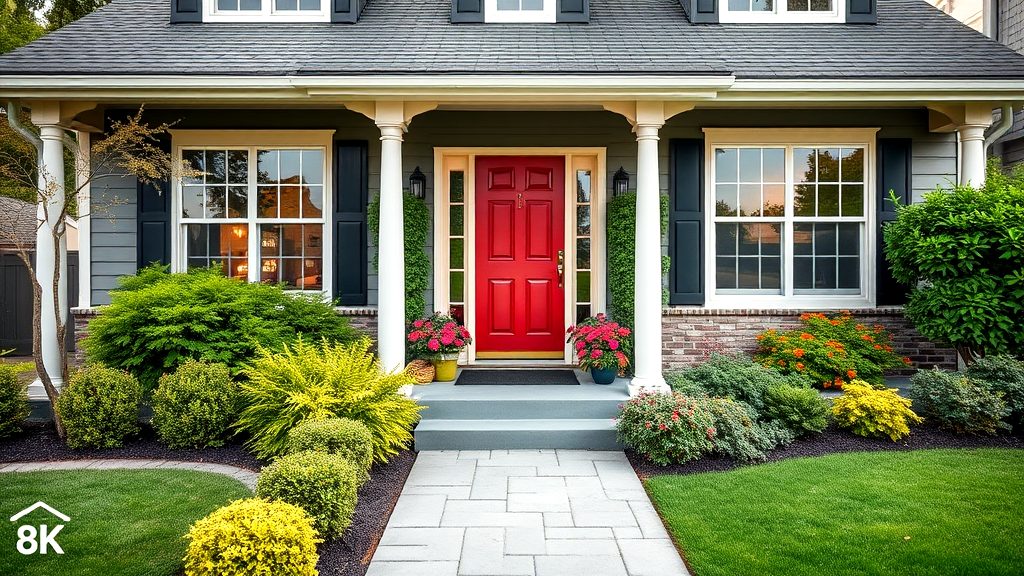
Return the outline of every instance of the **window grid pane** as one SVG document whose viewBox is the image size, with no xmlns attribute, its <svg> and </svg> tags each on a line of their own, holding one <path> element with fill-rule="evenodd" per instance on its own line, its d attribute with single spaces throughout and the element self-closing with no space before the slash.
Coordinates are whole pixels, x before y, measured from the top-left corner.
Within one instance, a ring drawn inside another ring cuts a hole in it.
<svg viewBox="0 0 1024 576">
<path fill-rule="evenodd" d="M 576 216 L 575 220 L 576 254 L 576 292 L 577 312 L 581 310 L 584 304 L 589 311 L 591 300 L 591 279 L 592 275 L 591 238 L 593 212 L 592 197 L 592 175 L 591 170 L 576 170 Z"/>
<path fill-rule="evenodd" d="M 449 172 L 449 293 L 449 310 L 456 315 L 464 313 L 465 289 L 465 219 L 464 186 L 465 175 L 462 170 Z"/>
</svg>

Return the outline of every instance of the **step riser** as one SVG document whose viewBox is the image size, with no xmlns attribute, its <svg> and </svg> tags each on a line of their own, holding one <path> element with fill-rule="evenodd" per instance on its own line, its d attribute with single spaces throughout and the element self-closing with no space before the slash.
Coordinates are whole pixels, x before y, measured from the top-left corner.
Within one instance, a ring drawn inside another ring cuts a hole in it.
<svg viewBox="0 0 1024 576">
<path fill-rule="evenodd" d="M 415 431 L 415 447 L 417 451 L 428 450 L 491 450 L 514 449 L 574 449 L 597 450 L 621 450 L 622 446 L 616 442 L 615 430 L 562 430 L 558 431 L 504 430 L 473 431 L 467 430 L 449 431 L 443 430 Z"/>
<path fill-rule="evenodd" d="M 481 400 L 435 400 L 430 402 L 420 401 L 427 407 L 420 413 L 423 419 L 501 420 L 516 419 L 609 419 L 617 417 L 619 412 L 618 403 L 604 400 L 558 402 L 538 400 L 513 400 L 503 401 Z"/>
</svg>

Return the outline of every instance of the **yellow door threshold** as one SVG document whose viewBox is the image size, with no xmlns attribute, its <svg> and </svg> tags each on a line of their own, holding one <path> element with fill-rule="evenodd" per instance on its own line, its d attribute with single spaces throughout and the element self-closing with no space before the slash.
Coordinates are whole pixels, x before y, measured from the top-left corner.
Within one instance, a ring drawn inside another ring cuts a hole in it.
<svg viewBox="0 0 1024 576">
<path fill-rule="evenodd" d="M 561 359 L 565 356 L 563 351 L 477 351 L 476 358 L 481 359 Z"/>
</svg>

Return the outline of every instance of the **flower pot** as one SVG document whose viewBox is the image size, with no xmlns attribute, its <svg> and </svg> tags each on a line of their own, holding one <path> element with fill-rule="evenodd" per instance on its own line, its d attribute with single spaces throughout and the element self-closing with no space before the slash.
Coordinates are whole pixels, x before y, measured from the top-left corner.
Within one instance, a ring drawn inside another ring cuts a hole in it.
<svg viewBox="0 0 1024 576">
<path fill-rule="evenodd" d="M 432 361 L 435 370 L 434 381 L 441 382 L 449 382 L 455 380 L 457 373 L 457 357 L 451 358 L 445 358 L 443 357 Z"/>
<path fill-rule="evenodd" d="M 613 368 L 597 369 L 599 368 L 591 368 L 590 372 L 595 383 L 605 385 L 613 383 L 617 375 L 617 370 Z"/>
</svg>

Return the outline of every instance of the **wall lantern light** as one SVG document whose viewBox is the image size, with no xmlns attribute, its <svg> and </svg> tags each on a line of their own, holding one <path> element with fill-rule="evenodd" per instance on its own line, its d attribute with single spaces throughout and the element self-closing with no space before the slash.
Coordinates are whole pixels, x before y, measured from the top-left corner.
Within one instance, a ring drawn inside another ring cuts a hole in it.
<svg viewBox="0 0 1024 576">
<path fill-rule="evenodd" d="M 426 178 L 418 165 L 409 177 L 409 189 L 411 194 L 420 199 L 425 199 L 426 195 Z"/>
<path fill-rule="evenodd" d="M 625 195 L 628 191 L 629 187 L 629 175 L 621 166 L 615 173 L 613 177 L 613 195 L 617 197 Z"/>
</svg>

